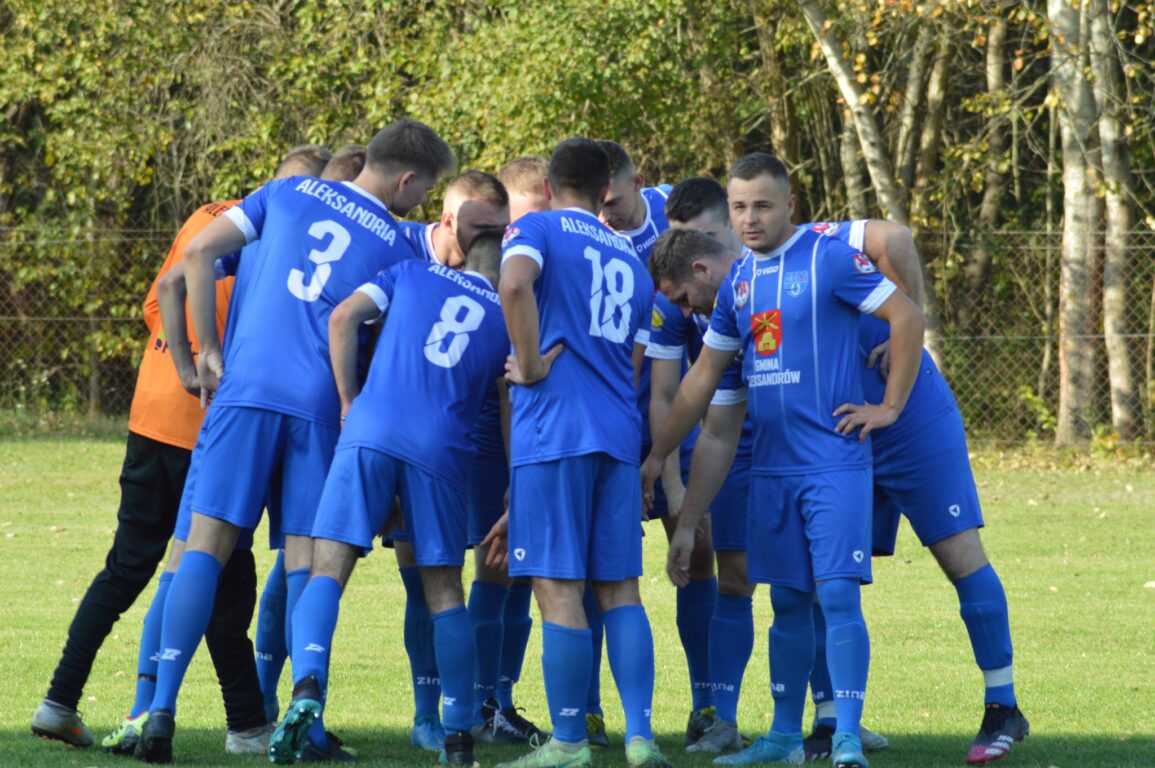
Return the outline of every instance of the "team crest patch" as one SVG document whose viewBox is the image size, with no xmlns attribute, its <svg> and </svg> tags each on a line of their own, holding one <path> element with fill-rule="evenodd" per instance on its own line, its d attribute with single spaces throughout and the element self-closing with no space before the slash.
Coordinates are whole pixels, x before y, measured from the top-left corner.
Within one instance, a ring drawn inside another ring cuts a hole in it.
<svg viewBox="0 0 1155 768">
<path fill-rule="evenodd" d="M 780 309 L 775 309 L 753 315 L 751 319 L 751 329 L 755 344 L 755 351 L 760 356 L 767 356 L 775 354 L 778 350 L 782 342 L 781 313 Z"/>
<path fill-rule="evenodd" d="M 835 235 L 840 230 L 840 224 L 836 222 L 818 222 L 813 224 L 812 231 L 821 234 L 825 234 L 831 236 Z"/>
<path fill-rule="evenodd" d="M 664 317 L 658 308 L 656 306 L 652 311 L 651 326 L 652 330 L 660 329 L 664 323 Z"/>
<path fill-rule="evenodd" d="M 809 282 L 809 273 L 805 270 L 800 271 L 790 272 L 785 273 L 784 278 L 785 289 L 790 296 L 795 297 L 800 296 L 807 287 Z"/>
<path fill-rule="evenodd" d="M 502 242 L 503 247 L 520 234 L 519 228 L 511 225 L 506 230 L 503 237 Z"/>
<path fill-rule="evenodd" d="M 735 296 L 735 306 L 739 309 L 744 308 L 748 301 L 749 297 L 749 285 L 747 281 L 743 280 L 736 285 L 734 294 Z"/>
<path fill-rule="evenodd" d="M 866 274 L 875 273 L 877 269 L 873 262 L 864 254 L 860 252 L 856 252 L 854 255 L 855 268 L 861 273 Z"/>
</svg>

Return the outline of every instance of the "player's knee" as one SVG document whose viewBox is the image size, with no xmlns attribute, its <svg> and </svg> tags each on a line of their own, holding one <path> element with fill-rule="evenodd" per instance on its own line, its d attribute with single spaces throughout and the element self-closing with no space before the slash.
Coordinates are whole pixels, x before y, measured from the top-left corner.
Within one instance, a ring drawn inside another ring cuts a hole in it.
<svg viewBox="0 0 1155 768">
<path fill-rule="evenodd" d="M 718 573 L 718 593 L 726 595 L 752 597 L 756 587 L 748 581 L 746 552 L 724 551 L 716 553 Z"/>
<path fill-rule="evenodd" d="M 771 602 L 776 622 L 783 618 L 802 617 L 812 617 L 812 593 L 776 585 L 771 587 L 770 592 Z"/>
<path fill-rule="evenodd" d="M 817 591 L 822 610 L 829 624 L 839 624 L 856 620 L 861 618 L 861 597 L 859 581 L 853 579 L 831 579 L 817 584 Z"/>
<path fill-rule="evenodd" d="M 988 562 L 977 528 L 971 528 L 955 534 L 931 545 L 930 549 L 944 573 L 952 583 L 968 576 L 985 566 Z"/>
</svg>

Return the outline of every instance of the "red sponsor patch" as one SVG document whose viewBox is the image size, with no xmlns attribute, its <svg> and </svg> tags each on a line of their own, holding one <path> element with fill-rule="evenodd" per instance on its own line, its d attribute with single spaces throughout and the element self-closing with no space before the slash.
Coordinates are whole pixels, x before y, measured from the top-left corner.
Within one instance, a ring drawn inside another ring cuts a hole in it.
<svg viewBox="0 0 1155 768">
<path fill-rule="evenodd" d="M 781 345 L 782 337 L 780 310 L 775 309 L 753 315 L 751 319 L 751 329 L 755 344 L 755 352 L 761 356 L 767 356 L 775 354 Z"/>
<path fill-rule="evenodd" d="M 503 247 L 520 234 L 520 230 L 516 226 L 510 225 L 506 230 L 503 237 L 502 242 Z"/>
<path fill-rule="evenodd" d="M 825 234 L 832 235 L 839 230 L 839 224 L 835 222 L 817 222 L 812 225 L 812 231 L 821 234 Z"/>
<path fill-rule="evenodd" d="M 855 268 L 861 273 L 868 274 L 873 273 L 877 271 L 875 264 L 864 254 L 860 252 L 856 252 L 854 255 Z"/>
</svg>

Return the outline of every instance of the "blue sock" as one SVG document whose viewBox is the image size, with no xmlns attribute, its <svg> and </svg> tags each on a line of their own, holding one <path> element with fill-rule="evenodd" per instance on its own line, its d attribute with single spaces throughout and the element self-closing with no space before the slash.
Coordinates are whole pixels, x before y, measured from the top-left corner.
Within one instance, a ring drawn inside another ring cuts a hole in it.
<svg viewBox="0 0 1155 768">
<path fill-rule="evenodd" d="M 430 715 L 438 717 L 442 692 L 437 665 L 432 621 L 425 601 L 423 588 L 418 568 L 414 566 L 399 569 L 406 592 L 406 599 L 403 636 L 405 648 L 410 662 L 415 704 L 415 716 Z"/>
<path fill-rule="evenodd" d="M 834 728 L 836 724 L 833 702 L 833 694 L 826 654 L 826 635 L 827 629 L 825 617 L 821 605 L 815 601 L 812 608 L 813 613 L 815 644 L 815 653 L 814 662 L 810 675 L 810 684 L 811 696 L 816 708 L 815 724 Z"/>
<path fill-rule="evenodd" d="M 716 717 L 727 722 L 737 723 L 737 709 L 743 676 L 753 649 L 754 633 L 752 598 L 743 596 L 719 594 L 710 624 L 709 648 L 711 677 L 716 686 L 715 693 Z"/>
<path fill-rule="evenodd" d="M 590 631 L 591 645 L 591 658 L 586 708 L 588 712 L 600 715 L 603 713 L 600 695 L 600 678 L 603 643 L 603 618 L 593 593 L 591 584 L 587 583 L 583 599 L 583 605 Z"/>
<path fill-rule="evenodd" d="M 994 568 L 989 564 L 954 583 L 960 602 L 960 612 L 968 631 L 977 665 L 983 671 L 985 683 L 985 702 L 1014 707 L 1017 703 L 1013 680 L 1013 649 L 1009 624 L 1009 613 L 1004 589 Z"/>
<path fill-rule="evenodd" d="M 156 689 L 150 710 L 167 710 L 175 714 L 177 696 L 187 668 L 208 626 L 212 611 L 218 579 L 223 565 L 211 555 L 201 551 L 186 551 L 169 588 L 163 617 Z"/>
<path fill-rule="evenodd" d="M 808 679 L 814 656 L 814 634 L 811 604 L 813 600 L 812 593 L 773 585 L 770 591 L 774 617 L 769 633 L 769 657 L 771 692 L 775 703 L 771 731 L 782 734 L 796 734 L 801 733 Z"/>
<path fill-rule="evenodd" d="M 712 578 L 692 580 L 685 586 L 676 590 L 676 623 L 687 661 L 691 686 L 692 708 L 697 710 L 714 705 L 709 649 L 710 625 L 717 597 L 717 579 Z"/>
<path fill-rule="evenodd" d="M 587 738 L 584 700 L 589 688 L 588 676 L 590 672 L 592 647 L 589 630 L 570 629 L 550 622 L 542 621 L 543 647 L 543 674 L 549 710 L 553 727 L 553 738 L 569 743 L 581 742 Z"/>
<path fill-rule="evenodd" d="M 626 724 L 625 743 L 638 736 L 652 740 L 651 717 L 653 693 L 655 679 L 653 638 L 650 623 L 642 605 L 627 605 L 614 608 L 604 614 L 606 644 L 611 670 L 619 692 Z"/>
<path fill-rule="evenodd" d="M 474 630 L 467 611 L 463 605 L 437 613 L 431 617 L 434 628 L 434 645 L 437 665 L 442 682 L 442 722 L 446 733 L 463 731 L 468 733 L 473 725 L 473 709 L 471 697 L 474 689 L 474 666 L 476 658 L 476 650 L 474 642 Z"/>
<path fill-rule="evenodd" d="M 496 695 L 502 709 L 514 709 L 512 691 L 513 685 L 519 680 L 527 646 L 533 623 L 530 614 L 530 606 L 532 599 L 532 583 L 527 580 L 512 583 L 505 603 L 503 637 L 499 679 Z"/>
<path fill-rule="evenodd" d="M 476 662 L 473 700 L 475 721 L 480 722 L 482 705 L 488 698 L 495 698 L 500 670 L 503 639 L 503 618 L 508 589 L 500 585 L 474 579 L 471 589 L 468 604 L 468 614 L 473 630 L 473 637 L 476 649 Z M 435 632 L 440 631 L 435 624 Z"/>
<path fill-rule="evenodd" d="M 338 581 L 328 576 L 317 576 L 310 579 L 292 613 L 293 635 L 292 661 L 294 685 L 310 675 L 316 676 L 322 691 L 326 690 L 332 642 L 338 619 L 342 590 Z"/>
<path fill-rule="evenodd" d="M 870 656 L 869 636 L 861 608 L 860 584 L 857 579 L 830 579 L 818 585 L 817 589 L 827 624 L 827 660 L 832 688 L 835 694 L 836 733 L 859 733 L 861 717 L 865 698 Z"/>
<path fill-rule="evenodd" d="M 138 659 L 138 674 L 135 698 L 129 717 L 135 718 L 148 711 L 150 705 L 155 694 L 156 682 L 164 607 L 167 596 L 174 574 L 167 571 L 161 574 L 155 595 L 143 622 Z"/>
<path fill-rule="evenodd" d="M 286 624 L 287 583 L 283 562 L 284 554 L 282 549 L 278 554 L 274 566 L 268 575 L 260 600 L 257 626 L 254 639 L 257 672 L 261 691 L 267 705 L 276 700 L 280 678 L 288 653 Z"/>
</svg>

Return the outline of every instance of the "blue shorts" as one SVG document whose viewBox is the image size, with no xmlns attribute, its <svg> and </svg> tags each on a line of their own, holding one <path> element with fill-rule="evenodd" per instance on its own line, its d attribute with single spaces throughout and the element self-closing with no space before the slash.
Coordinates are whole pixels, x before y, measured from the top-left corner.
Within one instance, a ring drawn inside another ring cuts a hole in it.
<svg viewBox="0 0 1155 768">
<path fill-rule="evenodd" d="M 187 542 L 192 520 L 192 497 L 199 469 L 200 459 L 203 443 L 198 432 L 198 438 L 190 459 L 190 463 L 181 497 L 173 538 L 182 542 Z M 242 529 L 234 549 L 251 549 L 253 545 L 253 529 Z M 270 549 L 278 549 L 283 547 L 283 538 L 275 530 L 275 526 L 270 525 L 269 533 L 270 541 Z"/>
<path fill-rule="evenodd" d="M 548 462 L 518 466 L 512 469 L 509 529 L 509 576 L 602 581 L 617 581 L 640 576 L 642 572 L 642 517 L 640 471 L 637 466 L 619 461 L 602 452 Z"/>
<path fill-rule="evenodd" d="M 660 478 L 655 482 L 653 504 L 647 519 L 654 520 L 669 517 L 668 501 L 663 489 L 662 482 Z M 692 452 L 683 449 L 680 453 L 680 473 L 684 485 L 688 482 L 692 459 Z M 643 445 L 642 462 L 650 454 L 651 444 L 647 443 Z"/>
<path fill-rule="evenodd" d="M 968 454 L 965 432 L 960 412 L 954 410 L 943 414 L 932 430 L 874 447 L 874 529 L 873 546 L 875 554 L 890 555 L 894 552 L 901 514 L 906 516 L 923 546 L 929 546 L 965 530 L 984 526 L 982 513 Z"/>
<path fill-rule="evenodd" d="M 468 542 L 470 546 L 477 546 L 505 512 L 505 494 L 509 487 L 510 475 L 508 463 L 505 457 L 479 454 L 471 461 L 467 478 L 467 497 L 469 529 Z"/>
<path fill-rule="evenodd" d="M 286 535 L 309 536 L 338 436 L 340 431 L 301 418 L 259 409 L 214 405 L 206 415 L 200 438 L 203 442 L 200 465 L 191 503 L 194 512 L 225 521 L 244 529 L 255 529 L 264 508 L 268 509 L 271 526 Z"/>
<path fill-rule="evenodd" d="M 311 535 L 360 547 L 367 554 L 388 518 L 395 496 L 400 496 L 407 541 L 412 541 L 417 564 L 421 566 L 463 566 L 466 546 L 467 516 L 464 496 L 460 490 L 416 466 L 371 448 L 353 446 L 340 448 L 336 453 L 320 501 Z"/>
<path fill-rule="evenodd" d="M 750 464 L 748 459 L 732 463 L 729 473 L 710 506 L 711 527 L 713 548 L 716 551 L 747 551 L 747 529 L 748 501 L 750 482 Z"/>
<path fill-rule="evenodd" d="M 815 590 L 815 583 L 836 578 L 852 578 L 868 584 L 871 580 L 871 471 L 869 467 L 826 471 L 808 475 L 772 476 L 751 474 L 747 533 L 748 549 L 748 578 L 751 583 L 766 583 L 809 592 Z"/>
</svg>

